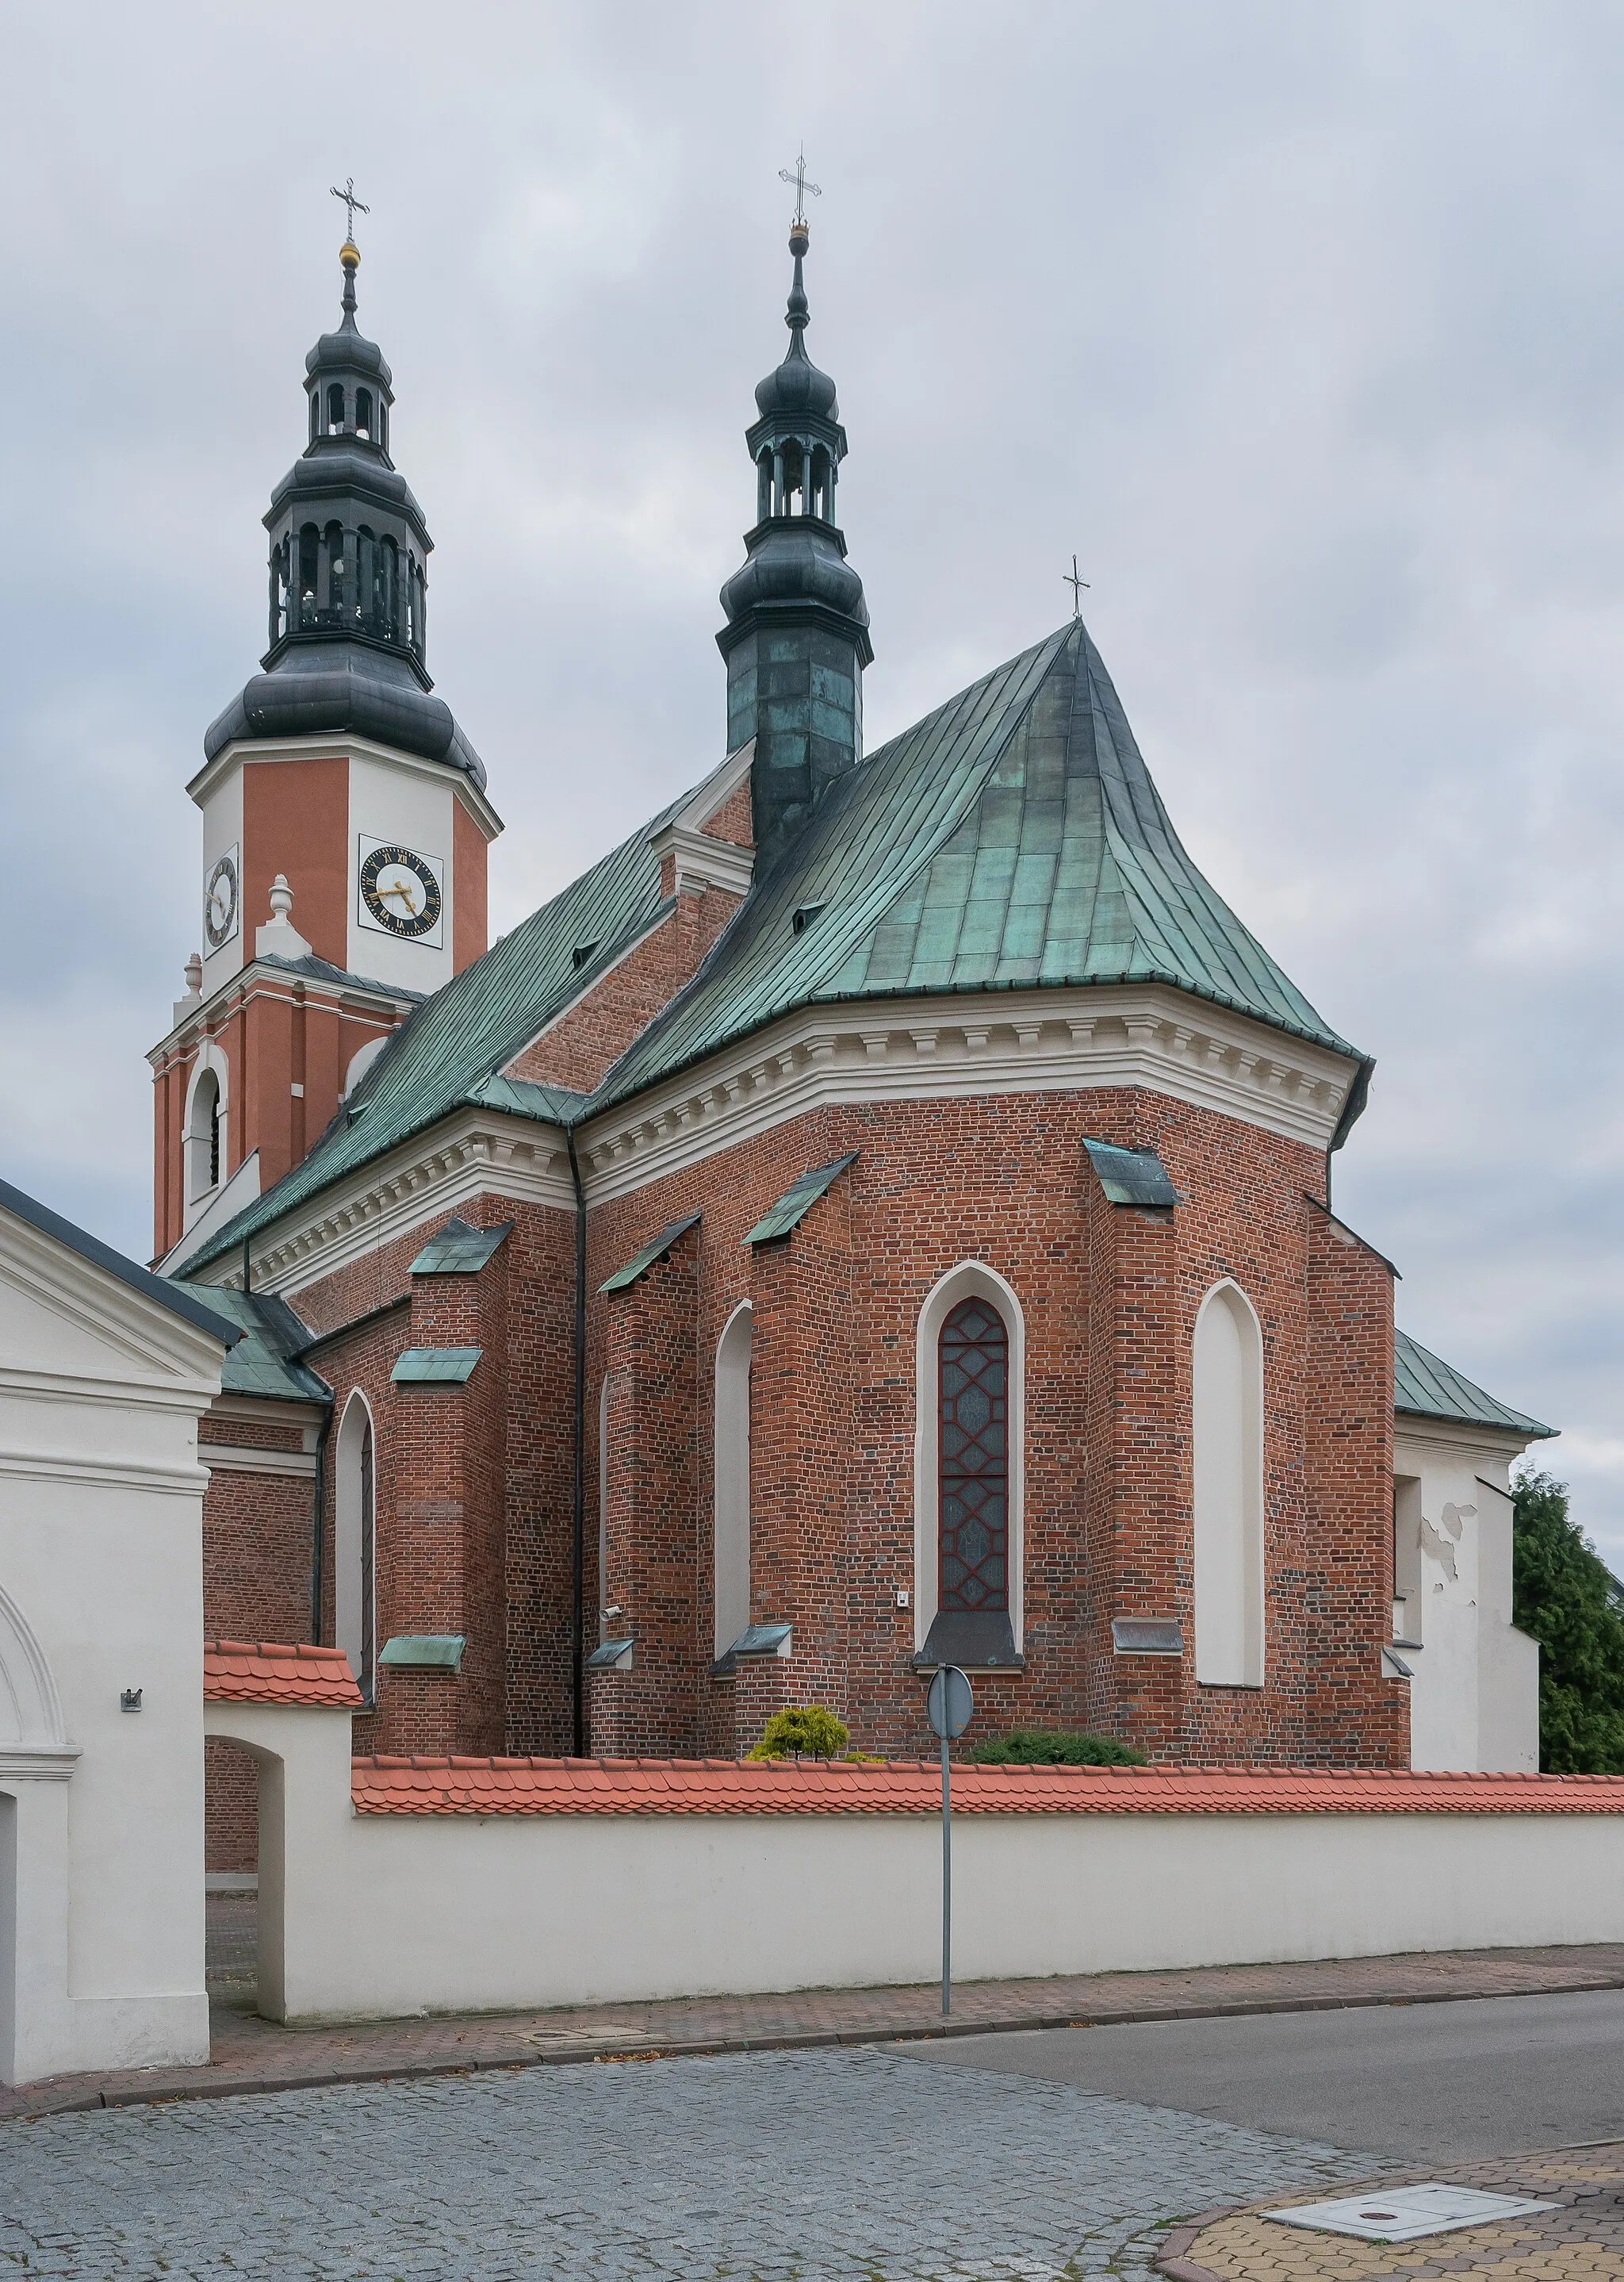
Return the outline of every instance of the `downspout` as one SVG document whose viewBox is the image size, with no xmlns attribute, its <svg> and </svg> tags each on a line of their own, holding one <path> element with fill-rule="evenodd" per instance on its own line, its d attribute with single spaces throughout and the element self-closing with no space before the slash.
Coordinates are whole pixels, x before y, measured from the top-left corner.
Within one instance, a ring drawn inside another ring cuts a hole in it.
<svg viewBox="0 0 1624 2282">
<path fill-rule="evenodd" d="M 311 1644 L 321 1644 L 321 1587 L 324 1551 L 324 1527 L 325 1455 L 332 1422 L 332 1406 L 330 1402 L 318 1431 L 313 1489 L 310 1626 Z"/>
<path fill-rule="evenodd" d="M 572 1573 L 572 1681 L 573 1756 L 585 1757 L 584 1557 L 584 1407 L 586 1364 L 586 1204 L 572 1126 L 565 1129 L 569 1168 L 576 1198 L 576 1251 L 573 1415 Z"/>
</svg>

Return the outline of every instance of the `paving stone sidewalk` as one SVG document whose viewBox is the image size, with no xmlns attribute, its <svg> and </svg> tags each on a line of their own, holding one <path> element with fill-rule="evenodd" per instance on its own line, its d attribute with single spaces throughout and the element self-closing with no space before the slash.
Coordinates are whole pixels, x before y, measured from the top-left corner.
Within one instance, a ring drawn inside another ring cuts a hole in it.
<svg viewBox="0 0 1624 2282">
<path fill-rule="evenodd" d="M 1171 2233 L 1155 2267 L 1172 2282 L 1430 2282 L 1446 2276 L 1481 2276 L 1501 2282 L 1617 2282 L 1624 2274 L 1624 2141 L 1591 2148 L 1551 2151 L 1441 2170 L 1381 2174 L 1382 2187 L 1426 2179 L 1555 2202 L 1556 2209 L 1389 2247 L 1299 2230 L 1268 2220 L 1257 2207 L 1179 2227 Z M 1274 2205 L 1321 2199 L 1319 2190 L 1280 2199 Z M 1350 2178 L 1335 2193 L 1357 2193 L 1362 2183 Z"/>
<path fill-rule="evenodd" d="M 932 1986 L 813 1991 L 567 2008 L 524 2014 L 444 2016 L 298 2030 L 261 2020 L 251 2009 L 251 1904 L 235 1898 L 210 1902 L 215 2003 L 212 2059 L 207 2066 L 73 2076 L 0 2093 L 0 2118 L 168 2100 L 658 2053 L 669 2055 L 873 2043 L 943 2033 L 938 1991 Z M 968 1983 L 955 1991 L 952 2032 L 1124 2022 L 1624 1988 L 1624 1944 L 1589 1946 L 1416 1954 L 1377 1959 Z"/>
<path fill-rule="evenodd" d="M 1079 2282 L 1085 2277 L 1143 2278 L 1179 2215 L 1260 2196 L 1326 2193 L 1374 2158 L 1040 2081 L 932 2068 L 904 2053 L 810 2051 L 507 2072 L 50 2116 L 0 2131 L 0 2272 L 93 2282 L 646 2282 L 653 2277 L 720 2282 Z"/>
</svg>

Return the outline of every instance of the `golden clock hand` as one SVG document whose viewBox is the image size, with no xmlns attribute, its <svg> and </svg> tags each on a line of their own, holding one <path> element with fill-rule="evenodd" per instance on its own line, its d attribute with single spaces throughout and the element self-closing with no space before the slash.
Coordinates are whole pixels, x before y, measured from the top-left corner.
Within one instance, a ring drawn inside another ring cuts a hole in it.
<svg viewBox="0 0 1624 2282">
<path fill-rule="evenodd" d="M 415 915 L 417 906 L 409 888 L 404 882 L 398 882 L 380 891 L 383 897 L 397 896 L 404 900 L 409 912 Z"/>
</svg>

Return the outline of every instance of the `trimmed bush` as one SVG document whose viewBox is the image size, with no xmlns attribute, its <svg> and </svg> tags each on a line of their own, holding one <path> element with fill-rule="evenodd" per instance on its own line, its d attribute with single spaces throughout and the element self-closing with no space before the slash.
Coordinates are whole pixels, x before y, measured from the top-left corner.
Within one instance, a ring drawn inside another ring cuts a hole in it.
<svg viewBox="0 0 1624 2282">
<path fill-rule="evenodd" d="M 850 1737 L 847 1727 L 823 1706 L 785 1707 L 768 1719 L 761 1740 L 746 1756 L 753 1761 L 805 1756 L 824 1759 L 832 1759 L 849 1750 Z"/>
<path fill-rule="evenodd" d="M 1084 1732 L 1018 1728 L 1004 1735 L 986 1740 L 973 1747 L 969 1755 L 971 1763 L 985 1765 L 1082 1765 L 1102 1766 L 1146 1764 L 1144 1753 L 1113 1738 Z"/>
</svg>

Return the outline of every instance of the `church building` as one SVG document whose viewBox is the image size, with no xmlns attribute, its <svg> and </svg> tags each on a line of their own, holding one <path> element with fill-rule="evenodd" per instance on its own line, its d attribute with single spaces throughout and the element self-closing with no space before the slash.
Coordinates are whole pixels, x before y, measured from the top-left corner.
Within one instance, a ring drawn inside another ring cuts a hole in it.
<svg viewBox="0 0 1624 2282">
<path fill-rule="evenodd" d="M 870 619 L 838 513 L 846 439 L 833 384 L 808 354 L 807 227 L 795 221 L 786 353 L 755 390 L 746 558 L 721 590 L 725 734 L 710 772 L 497 943 L 487 946 L 486 850 L 500 827 L 484 766 L 429 677 L 427 522 L 396 463 L 391 368 L 358 327 L 355 245 L 344 245 L 342 319 L 305 359 L 305 446 L 271 496 L 266 654 L 204 739 L 200 943 L 154 1066 L 156 1261 L 243 1325 L 204 1438 L 208 1632 L 344 1647 L 364 1696 L 358 1751 L 732 1757 L 783 1704 L 828 1704 L 869 1752 L 926 1749 L 923 1677 L 943 1662 L 973 1673 L 978 1735 L 1019 1726 L 1094 1729 L 1179 1762 L 1512 1767 L 1537 1764 L 1536 1648 L 1511 1625 L 1509 1464 L 1544 1429 L 1394 1331 L 1394 1268 L 1333 1211 L 1330 1169 L 1365 1108 L 1372 1064 L 1310 1005 L 1185 853 L 1086 625 L 1075 616 L 873 752 L 862 737 Z M 245 1791 L 214 1770 L 213 1867 L 244 1867 Z"/>
</svg>

